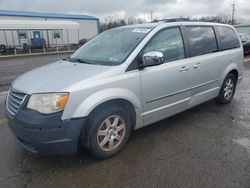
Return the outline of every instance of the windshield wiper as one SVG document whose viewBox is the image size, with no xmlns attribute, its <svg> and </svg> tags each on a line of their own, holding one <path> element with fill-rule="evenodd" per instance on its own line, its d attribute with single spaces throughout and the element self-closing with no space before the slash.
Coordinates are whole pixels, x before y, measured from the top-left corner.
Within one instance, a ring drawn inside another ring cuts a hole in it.
<svg viewBox="0 0 250 188">
<path fill-rule="evenodd" d="M 75 62 L 74 58 L 73 60 L 70 56 L 65 58 L 62 60 L 73 62 Z"/>
<path fill-rule="evenodd" d="M 69 57 L 66 58 L 62 60 L 66 60 L 72 62 L 77 62 L 87 64 L 94 64 L 89 62 L 88 62 L 81 59 L 76 59 Z"/>
<path fill-rule="evenodd" d="M 89 64 L 94 64 L 81 59 L 72 59 L 75 61 L 80 63 Z"/>
</svg>

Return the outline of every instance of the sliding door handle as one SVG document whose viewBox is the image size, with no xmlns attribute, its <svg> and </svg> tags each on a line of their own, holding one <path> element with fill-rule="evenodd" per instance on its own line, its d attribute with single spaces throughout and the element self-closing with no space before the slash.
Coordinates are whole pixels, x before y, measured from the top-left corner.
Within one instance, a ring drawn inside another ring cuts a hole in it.
<svg viewBox="0 0 250 188">
<path fill-rule="evenodd" d="M 199 63 L 197 63 L 197 64 L 192 67 L 194 68 L 198 68 L 202 65 Z"/>
<path fill-rule="evenodd" d="M 180 72 L 184 72 L 189 70 L 189 67 L 185 66 L 182 66 L 179 70 Z"/>
</svg>

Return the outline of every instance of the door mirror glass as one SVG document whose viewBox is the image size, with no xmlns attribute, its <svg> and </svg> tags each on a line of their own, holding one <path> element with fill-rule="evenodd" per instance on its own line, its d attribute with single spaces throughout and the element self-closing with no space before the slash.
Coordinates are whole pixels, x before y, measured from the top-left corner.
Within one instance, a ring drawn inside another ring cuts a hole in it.
<svg viewBox="0 0 250 188">
<path fill-rule="evenodd" d="M 148 52 L 143 55 L 143 64 L 142 66 L 144 67 L 158 65 L 164 63 L 165 59 L 164 54 L 162 52 L 154 51 L 150 51 L 152 52 Z"/>
</svg>

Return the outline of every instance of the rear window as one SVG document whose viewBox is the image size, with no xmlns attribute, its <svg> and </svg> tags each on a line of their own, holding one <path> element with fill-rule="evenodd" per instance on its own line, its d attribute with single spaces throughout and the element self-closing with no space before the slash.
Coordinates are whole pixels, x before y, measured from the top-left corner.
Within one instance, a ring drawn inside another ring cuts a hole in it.
<svg viewBox="0 0 250 188">
<path fill-rule="evenodd" d="M 189 40 L 190 50 L 189 49 L 191 58 L 192 57 L 207 54 L 212 53 L 218 51 L 217 41 L 215 35 L 215 31 L 214 33 L 213 27 L 205 27 L 193 26 L 189 26 L 187 27 L 186 27 L 188 42 Z"/>
<path fill-rule="evenodd" d="M 238 48 L 240 47 L 240 43 L 237 36 L 235 32 L 232 28 L 220 26 L 218 26 L 217 29 L 220 37 L 221 45 L 221 50 L 227 50 L 231 49 Z"/>
</svg>

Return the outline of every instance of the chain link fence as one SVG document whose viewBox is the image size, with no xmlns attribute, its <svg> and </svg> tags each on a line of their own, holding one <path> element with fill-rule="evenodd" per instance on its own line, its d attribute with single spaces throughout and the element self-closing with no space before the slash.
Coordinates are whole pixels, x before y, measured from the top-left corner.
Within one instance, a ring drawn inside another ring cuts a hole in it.
<svg viewBox="0 0 250 188">
<path fill-rule="evenodd" d="M 47 29 L 35 30 L 29 29 L 25 30 L 5 29 L 0 29 L 0 56 L 7 56 L 14 55 L 12 56 L 25 55 L 42 54 L 70 52 L 74 51 L 79 48 L 80 45 L 86 41 L 79 40 L 79 29 Z"/>
</svg>

